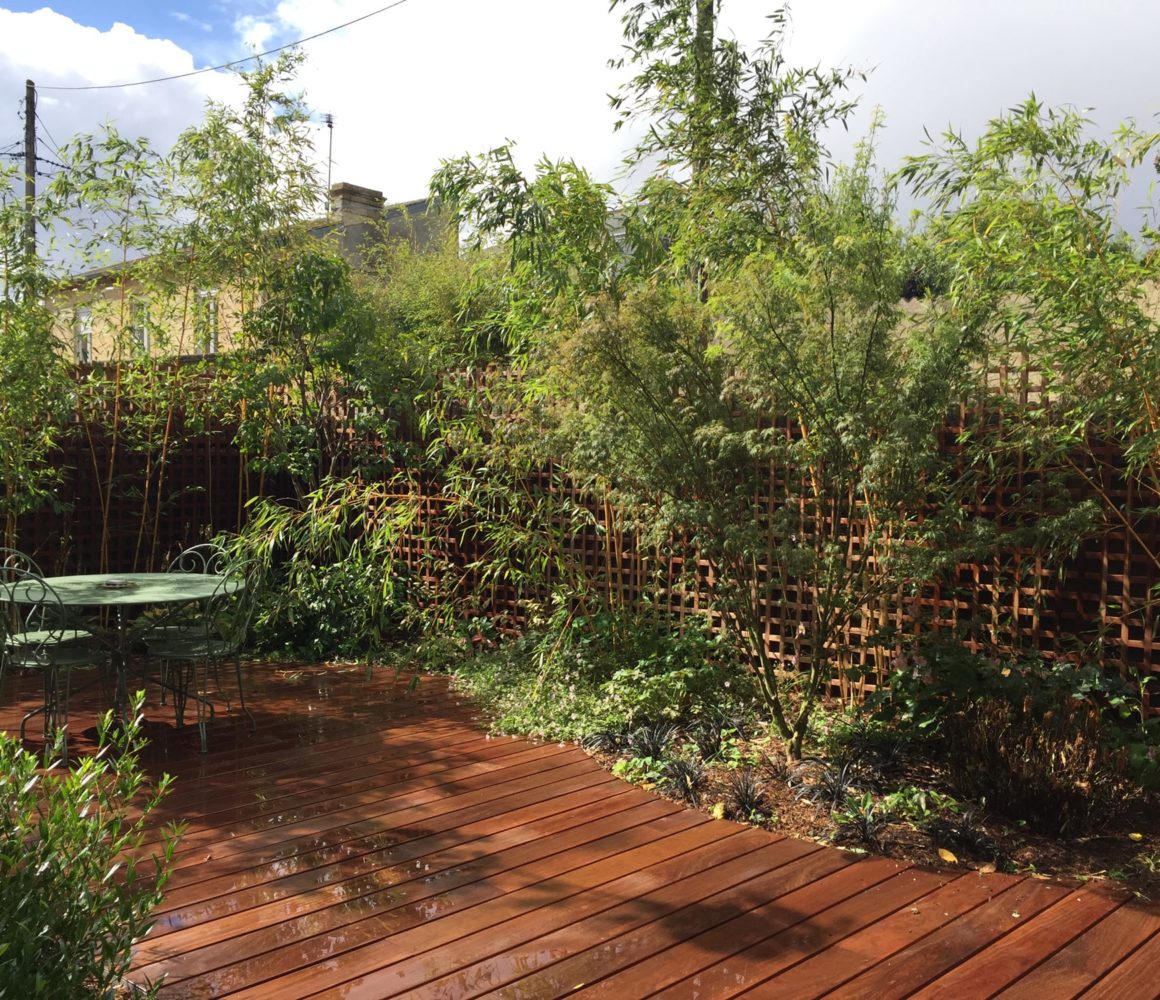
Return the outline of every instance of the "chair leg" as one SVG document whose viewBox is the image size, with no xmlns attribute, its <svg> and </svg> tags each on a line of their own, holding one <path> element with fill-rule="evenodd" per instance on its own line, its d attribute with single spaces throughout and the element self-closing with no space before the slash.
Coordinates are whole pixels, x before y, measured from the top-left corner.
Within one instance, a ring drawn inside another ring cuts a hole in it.
<svg viewBox="0 0 1160 1000">
<path fill-rule="evenodd" d="M 208 678 L 209 666 L 208 661 L 197 661 L 193 666 L 198 689 L 195 695 L 197 703 L 197 714 L 200 743 L 200 752 L 207 753 L 206 712 L 208 701 Z"/>
<path fill-rule="evenodd" d="M 190 665 L 178 661 L 175 669 L 171 671 L 168 662 L 162 659 L 163 671 L 167 674 L 171 673 L 174 678 L 173 691 L 173 702 L 175 722 L 175 727 L 179 729 L 183 728 L 185 711 L 188 695 L 189 675 Z"/>
<path fill-rule="evenodd" d="M 37 715 L 43 715 L 43 735 L 45 743 L 45 754 L 49 752 L 55 733 L 59 726 L 60 682 L 59 672 L 56 667 L 48 666 L 41 669 L 43 694 L 41 706 L 30 711 L 22 717 L 20 728 L 20 738 L 22 742 L 26 739 L 26 729 L 28 721 Z M 67 743 L 65 743 L 64 750 L 67 763 Z"/>
<path fill-rule="evenodd" d="M 22 742 L 26 740 L 26 728 L 28 721 L 37 715 L 43 714 L 47 716 L 49 705 L 49 681 L 46 675 L 42 677 L 43 691 L 42 705 L 25 714 L 22 718 L 20 728 L 20 738 Z M 47 717 L 44 725 L 46 730 L 48 728 Z"/>
<path fill-rule="evenodd" d="M 245 704 L 244 689 L 240 665 L 240 654 L 234 656 L 235 662 L 235 671 L 239 697 L 239 701 L 241 709 L 250 720 L 251 732 L 256 732 L 256 720 Z"/>
<path fill-rule="evenodd" d="M 72 671 L 67 669 L 63 673 L 63 700 L 60 696 L 61 686 L 60 671 L 56 671 L 57 679 L 56 727 L 62 734 L 61 744 L 62 756 L 62 762 L 66 767 L 69 761 L 68 750 L 68 731 L 69 719 L 68 710 Z"/>
</svg>

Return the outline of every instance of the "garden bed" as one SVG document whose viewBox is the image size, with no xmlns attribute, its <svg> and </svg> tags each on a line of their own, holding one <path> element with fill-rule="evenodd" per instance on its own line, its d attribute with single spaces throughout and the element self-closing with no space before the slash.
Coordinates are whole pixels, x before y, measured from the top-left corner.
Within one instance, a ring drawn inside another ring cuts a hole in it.
<svg viewBox="0 0 1160 1000">
<path fill-rule="evenodd" d="M 955 797 L 953 784 L 944 766 L 906 750 L 884 770 L 873 763 L 862 764 L 838 759 L 811 758 L 798 765 L 786 765 L 782 746 L 765 735 L 731 741 L 725 761 L 708 765 L 693 797 L 668 777 L 632 775 L 630 750 L 590 749 L 591 753 L 605 766 L 667 798 L 789 836 L 933 866 L 1009 872 L 1078 883 L 1093 880 L 1115 881 L 1150 902 L 1160 899 L 1160 813 L 1154 796 L 1142 796 L 1112 824 L 1077 835 L 1050 835 Z M 680 754 L 679 735 L 673 744 Z"/>
</svg>

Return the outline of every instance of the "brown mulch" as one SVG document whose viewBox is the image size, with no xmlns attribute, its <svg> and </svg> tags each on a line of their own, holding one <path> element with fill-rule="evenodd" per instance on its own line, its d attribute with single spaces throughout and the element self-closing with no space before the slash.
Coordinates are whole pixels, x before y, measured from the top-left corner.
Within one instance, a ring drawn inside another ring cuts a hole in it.
<svg viewBox="0 0 1160 1000">
<path fill-rule="evenodd" d="M 1144 798 L 1113 823 L 1077 836 L 1053 836 L 1035 832 L 1020 822 L 963 804 L 959 812 L 934 810 L 932 816 L 952 825 L 970 810 L 968 827 L 979 836 L 974 846 L 925 829 L 925 823 L 894 819 L 884 824 L 871 844 L 860 839 L 855 831 L 843 831 L 829 809 L 801 799 L 790 784 L 794 769 L 785 765 L 779 749 L 773 745 L 752 745 L 752 757 L 761 761 L 751 769 L 760 780 L 765 799 L 761 818 L 735 815 L 729 810 L 731 773 L 737 769 L 722 765 L 709 769 L 701 787 L 699 809 L 790 836 L 863 853 L 875 853 L 931 867 L 1005 871 L 1072 883 L 1107 881 L 1150 901 L 1160 901 L 1160 800 L 1154 795 Z M 939 767 L 929 762 L 911 762 L 872 785 L 876 798 L 907 785 L 947 792 L 950 786 Z M 662 782 L 645 786 L 675 801 L 684 801 Z M 592 755 L 611 770 L 617 756 L 598 752 Z"/>
</svg>

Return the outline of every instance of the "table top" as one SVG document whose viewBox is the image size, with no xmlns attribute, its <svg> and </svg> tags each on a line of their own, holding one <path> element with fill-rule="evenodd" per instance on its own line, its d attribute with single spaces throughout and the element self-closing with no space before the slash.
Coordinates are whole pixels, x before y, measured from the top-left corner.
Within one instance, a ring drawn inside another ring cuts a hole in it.
<svg viewBox="0 0 1160 1000">
<path fill-rule="evenodd" d="M 219 591 L 224 578 L 220 575 L 175 572 L 167 573 L 92 574 L 68 576 L 47 577 L 43 580 L 58 596 L 62 604 L 72 606 L 102 606 L 164 604 L 207 599 Z M 18 602 L 25 602 L 27 584 L 18 584 L 11 587 L 11 598 Z M 231 593 L 245 588 L 245 578 L 239 576 L 230 580 L 227 586 Z"/>
</svg>

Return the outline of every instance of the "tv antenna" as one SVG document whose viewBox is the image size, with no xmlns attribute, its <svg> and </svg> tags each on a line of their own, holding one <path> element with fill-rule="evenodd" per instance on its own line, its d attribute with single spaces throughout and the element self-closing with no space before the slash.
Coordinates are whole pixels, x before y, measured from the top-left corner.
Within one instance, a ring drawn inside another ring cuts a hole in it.
<svg viewBox="0 0 1160 1000">
<path fill-rule="evenodd" d="M 326 112 L 323 116 L 323 121 L 328 129 L 329 136 L 328 147 L 327 176 L 327 203 L 328 213 L 334 210 L 331 204 L 331 180 L 333 145 L 334 115 Z"/>
</svg>

